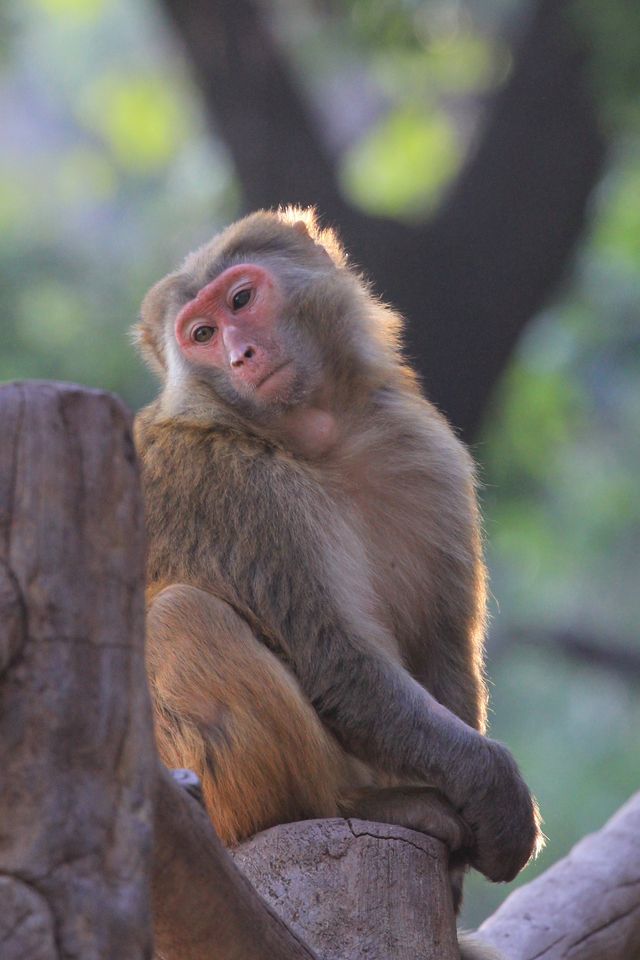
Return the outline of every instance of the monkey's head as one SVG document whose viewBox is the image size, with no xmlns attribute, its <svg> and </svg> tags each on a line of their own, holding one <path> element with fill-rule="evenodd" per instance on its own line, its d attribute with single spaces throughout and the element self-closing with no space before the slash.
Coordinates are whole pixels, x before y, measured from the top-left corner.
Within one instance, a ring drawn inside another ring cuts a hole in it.
<svg viewBox="0 0 640 960">
<path fill-rule="evenodd" d="M 236 223 L 186 258 L 181 268 L 155 285 L 144 299 L 135 336 L 146 359 L 164 381 L 166 390 L 174 399 L 197 393 L 200 411 L 209 394 L 211 400 L 257 419 L 314 401 L 320 391 L 385 369 L 380 379 L 387 383 L 391 372 L 398 369 L 397 350 L 398 316 L 371 297 L 361 278 L 346 265 L 346 258 L 334 233 L 318 227 L 313 211 L 291 208 L 277 212 L 258 212 Z"/>
</svg>

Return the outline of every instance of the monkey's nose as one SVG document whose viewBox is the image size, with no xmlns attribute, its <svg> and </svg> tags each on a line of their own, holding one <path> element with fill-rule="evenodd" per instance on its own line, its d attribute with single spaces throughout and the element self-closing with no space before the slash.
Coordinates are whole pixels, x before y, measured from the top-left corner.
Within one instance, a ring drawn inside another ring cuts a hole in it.
<svg viewBox="0 0 640 960">
<path fill-rule="evenodd" d="M 244 350 L 240 349 L 232 349 L 229 354 L 230 365 L 235 368 L 243 366 L 246 360 L 250 360 L 255 354 L 255 348 L 252 346 L 247 346 Z"/>
<path fill-rule="evenodd" d="M 244 332 L 234 326 L 230 326 L 223 330 L 223 340 L 227 355 L 228 363 L 232 368 L 237 369 L 243 366 L 255 356 L 256 352 L 256 347 Z"/>
</svg>

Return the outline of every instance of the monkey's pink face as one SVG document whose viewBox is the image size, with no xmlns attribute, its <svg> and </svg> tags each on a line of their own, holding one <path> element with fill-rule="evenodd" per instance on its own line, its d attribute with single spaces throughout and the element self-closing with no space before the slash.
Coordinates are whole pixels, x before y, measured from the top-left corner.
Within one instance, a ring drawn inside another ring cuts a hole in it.
<svg viewBox="0 0 640 960">
<path fill-rule="evenodd" d="M 248 263 L 230 267 L 199 291 L 197 295 L 180 310 L 175 322 L 175 336 L 183 356 L 194 365 L 213 368 L 223 374 L 241 396 L 255 399 L 264 404 L 286 402 L 294 391 L 298 373 L 292 350 L 287 350 L 287 340 L 282 331 L 282 315 L 284 299 L 278 280 L 270 271 L 255 264 Z"/>
</svg>

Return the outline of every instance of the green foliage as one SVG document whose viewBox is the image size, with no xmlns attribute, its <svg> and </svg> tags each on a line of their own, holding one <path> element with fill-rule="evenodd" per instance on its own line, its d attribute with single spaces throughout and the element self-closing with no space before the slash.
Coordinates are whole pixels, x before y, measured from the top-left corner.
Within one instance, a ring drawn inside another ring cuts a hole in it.
<svg viewBox="0 0 640 960">
<path fill-rule="evenodd" d="M 75 18 L 85 18 L 90 19 L 96 17 L 101 13 L 106 0 L 37 0 L 37 5 L 46 14 L 50 16 L 67 16 Z"/>
<path fill-rule="evenodd" d="M 464 32 L 434 37 L 426 48 L 426 65 L 433 82 L 438 89 L 451 93 L 480 92 L 491 86 L 499 76 L 507 72 L 510 60 L 507 51 L 496 42 L 490 42 L 488 38 L 469 32 Z"/>
<path fill-rule="evenodd" d="M 378 0 L 372 3 L 368 0 L 349 0 L 345 5 L 350 13 L 355 35 L 361 43 L 396 48 L 410 49 L 421 45 L 419 26 L 421 13 L 424 6 L 416 0 Z"/>
<path fill-rule="evenodd" d="M 582 35 L 591 51 L 590 67 L 596 91 L 610 122 L 617 126 L 631 124 L 637 128 L 640 123 L 640 107 L 638 99 L 640 92 L 640 4 L 635 0 L 609 0 L 605 3 L 600 0 L 575 0 L 571 9 L 572 21 L 576 30 Z"/>
<path fill-rule="evenodd" d="M 616 176 L 608 178 L 603 186 L 607 201 L 596 226 L 595 243 L 603 258 L 613 264 L 618 261 L 622 270 L 635 280 L 640 259 L 640 202 L 630 202 L 630 198 L 640 197 L 640 143 L 634 143 L 630 148 L 623 164 L 619 165 Z"/>
<path fill-rule="evenodd" d="M 145 290 L 194 244 L 203 240 L 237 210 L 237 196 L 223 149 L 210 141 L 183 66 L 154 17 L 154 6 L 122 0 L 29 0 L 20 7 L 20 42 L 15 42 L 4 80 L 15 107 L 5 118 L 0 177 L 0 377 L 41 377 L 78 380 L 118 391 L 136 406 L 151 395 L 152 383 L 133 354 L 127 335 Z"/>
<path fill-rule="evenodd" d="M 163 73 L 159 70 L 153 72 L 121 74 L 115 71 L 105 73 L 87 86 L 79 105 L 78 113 L 85 126 L 101 138 L 117 162 L 132 171 L 145 173 L 163 169 L 179 149 L 187 134 L 189 125 L 183 110 L 184 93 L 165 83 Z"/>
<path fill-rule="evenodd" d="M 631 683 L 511 641 L 529 627 L 583 629 L 603 641 L 638 645 L 637 612 L 640 530 L 640 319 L 640 135 L 637 124 L 640 6 L 633 0 L 576 0 L 574 12 L 596 49 L 596 77 L 611 118 L 625 124 L 594 207 L 592 232 L 562 297 L 530 326 L 498 391 L 477 454 L 481 461 L 493 590 L 498 599 L 491 634 L 500 641 L 489 667 L 495 681 L 493 734 L 511 744 L 542 802 L 550 843 L 536 870 L 545 867 L 583 833 L 598 827 L 637 785 L 638 696 Z M 145 290 L 186 252 L 238 212 L 238 189 L 223 146 L 210 137 L 187 70 L 151 0 L 28 0 L 0 9 L 3 114 L 0 165 L 0 378 L 39 377 L 70 379 L 119 391 L 134 407 L 149 399 L 154 388 L 134 355 L 126 336 Z M 345 192 L 368 211 L 406 218 L 422 216 L 438 202 L 463 160 L 478 118 L 478 99 L 508 72 L 509 57 L 493 30 L 493 18 L 506 6 L 522 10 L 520 0 L 436 0 L 350 0 L 333 4 L 336 16 L 314 20 L 318 5 L 291 2 L 285 28 L 303 6 L 308 25 L 292 45 L 300 72 L 321 87 L 337 75 L 340 90 L 351 90 L 354 75 L 369 95 L 368 124 L 350 122 L 342 174 Z M 477 924 L 506 892 L 475 880 L 467 897 L 467 923 Z"/>
<path fill-rule="evenodd" d="M 375 214 L 397 216 L 419 219 L 434 205 L 443 187 L 448 183 L 459 166 L 460 158 L 451 124 L 444 113 L 435 112 L 430 116 L 416 110 L 396 110 L 385 118 L 347 153 L 342 167 L 342 183 L 346 193 L 364 209 Z"/>
</svg>

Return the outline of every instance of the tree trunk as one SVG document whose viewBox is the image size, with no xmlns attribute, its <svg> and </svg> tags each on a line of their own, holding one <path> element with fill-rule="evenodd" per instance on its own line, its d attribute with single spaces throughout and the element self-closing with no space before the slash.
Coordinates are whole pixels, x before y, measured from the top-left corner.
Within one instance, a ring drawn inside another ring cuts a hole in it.
<svg viewBox="0 0 640 960">
<path fill-rule="evenodd" d="M 459 960 L 445 849 L 441 842 L 407 829 L 355 820 L 330 819 L 280 825 L 257 835 L 233 852 L 234 859 L 258 891 L 324 960 Z"/>
<path fill-rule="evenodd" d="M 619 960 L 636 960 L 640 955 L 640 792 L 621 808 L 602 830 L 581 840 L 567 856 L 530 883 L 511 894 L 504 903 L 478 930 L 479 937 L 498 948 L 506 960 Z"/>
<path fill-rule="evenodd" d="M 172 960 L 312 960 L 314 955 L 258 896 L 223 849 L 203 811 L 169 777 L 157 760 L 143 658 L 144 612 L 144 552 L 143 515 L 128 413 L 115 396 L 65 384 L 33 383 L 0 387 L 0 827 L 0 955 L 3 960 L 136 960 L 152 956 L 151 885 L 159 948 Z"/>
<path fill-rule="evenodd" d="M 151 954 L 151 920 L 148 887 L 155 755 L 143 660 L 143 532 L 141 504 L 128 413 L 114 396 L 69 385 L 13 384 L 0 389 L 0 770 L 0 950 L 3 960 L 57 960 L 63 958 L 137 960 Z"/>
</svg>

